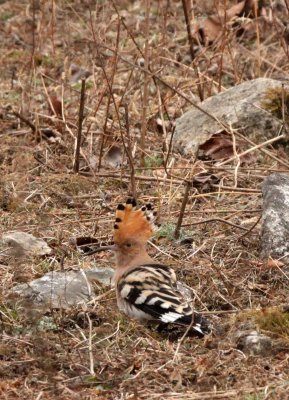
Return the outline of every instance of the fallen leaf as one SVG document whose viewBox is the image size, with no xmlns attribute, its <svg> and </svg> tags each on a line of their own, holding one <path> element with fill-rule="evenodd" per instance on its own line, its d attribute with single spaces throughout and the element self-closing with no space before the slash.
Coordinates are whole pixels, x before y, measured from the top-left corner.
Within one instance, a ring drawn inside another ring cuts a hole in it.
<svg viewBox="0 0 289 400">
<path fill-rule="evenodd" d="M 213 183 L 214 184 L 215 184 L 219 183 L 220 179 L 219 177 L 213 174 L 211 174 L 207 172 L 202 172 L 194 176 L 193 181 L 193 186 L 203 193 L 206 192 L 211 191 Z"/>
<path fill-rule="evenodd" d="M 285 265 L 282 261 L 270 258 L 265 262 L 263 262 L 262 266 L 263 268 L 274 269 L 278 269 L 284 267 Z"/>
<path fill-rule="evenodd" d="M 52 114 L 56 115 L 60 117 L 62 117 L 62 103 L 55 95 L 51 95 L 53 96 L 50 96 L 49 103 L 50 109 L 52 113 Z"/>
<path fill-rule="evenodd" d="M 244 10 L 246 1 L 242 1 L 234 5 L 229 9 L 226 12 L 226 16 L 227 20 L 229 20 L 233 18 L 233 17 L 240 16 L 244 13 Z"/>
<path fill-rule="evenodd" d="M 223 23 L 222 22 L 218 16 L 212 16 L 210 17 L 209 17 L 205 20 L 204 21 L 201 27 L 203 31 L 203 35 L 206 39 L 206 41 L 211 42 L 215 41 L 221 33 L 222 31 L 222 27 Z"/>
<path fill-rule="evenodd" d="M 203 43 L 207 42 L 211 43 L 217 40 L 220 36 L 223 30 L 225 24 L 229 22 L 233 19 L 237 17 L 245 17 L 250 18 L 255 17 L 257 10 L 257 15 L 261 15 L 263 8 L 259 7 L 259 3 L 255 0 L 243 0 L 224 12 L 221 11 L 217 14 L 208 17 L 201 22 L 196 23 L 193 32 L 193 36 L 199 35 L 199 40 Z"/>
<path fill-rule="evenodd" d="M 210 138 L 210 139 L 200 146 L 200 150 L 202 150 L 204 155 L 208 157 L 213 160 L 217 160 L 230 158 L 234 153 L 232 140 L 230 139 L 226 133 L 219 133 L 214 135 Z"/>
<path fill-rule="evenodd" d="M 252 261 L 251 263 L 257 267 L 258 267 L 261 269 L 272 269 L 281 268 L 285 266 L 286 264 L 285 265 L 282 261 L 270 258 L 269 259 L 264 261 L 265 260 Z"/>
<path fill-rule="evenodd" d="M 200 160 L 204 157 L 215 161 L 220 160 L 225 160 L 231 158 L 234 154 L 233 142 L 230 135 L 225 132 L 221 132 L 214 135 L 208 140 L 199 147 L 200 150 L 199 155 Z M 240 157 L 242 165 L 252 163 L 255 158 L 252 153 L 249 153 L 241 157 Z M 237 143 L 236 148 L 236 153 L 242 153 L 241 147 L 239 143 Z"/>
</svg>

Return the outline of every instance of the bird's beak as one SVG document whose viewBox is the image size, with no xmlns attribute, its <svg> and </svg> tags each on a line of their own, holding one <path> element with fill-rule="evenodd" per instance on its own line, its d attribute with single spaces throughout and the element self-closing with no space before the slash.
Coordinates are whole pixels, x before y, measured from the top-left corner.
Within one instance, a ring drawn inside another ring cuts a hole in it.
<svg viewBox="0 0 289 400">
<path fill-rule="evenodd" d="M 88 252 L 83 255 L 88 256 L 89 256 L 99 252 L 109 250 L 114 251 L 116 250 L 116 246 L 114 245 L 108 245 L 104 246 L 101 246 L 94 249 L 89 252 Z"/>
</svg>

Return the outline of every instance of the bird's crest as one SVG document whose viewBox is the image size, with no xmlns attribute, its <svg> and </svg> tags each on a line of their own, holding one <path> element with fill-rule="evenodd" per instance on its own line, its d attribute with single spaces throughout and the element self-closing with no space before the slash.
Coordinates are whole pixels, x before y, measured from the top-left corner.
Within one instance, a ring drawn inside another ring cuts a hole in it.
<svg viewBox="0 0 289 400">
<path fill-rule="evenodd" d="M 129 239 L 134 239 L 140 242 L 144 243 L 152 236 L 153 232 L 157 229 L 157 225 L 155 224 L 157 213 L 156 211 L 153 211 L 153 207 L 151 204 L 147 204 L 139 208 L 137 206 L 136 200 L 133 198 L 129 198 L 126 202 L 117 206 L 115 223 L 114 226 L 114 241 L 116 244 L 120 244 Z"/>
</svg>

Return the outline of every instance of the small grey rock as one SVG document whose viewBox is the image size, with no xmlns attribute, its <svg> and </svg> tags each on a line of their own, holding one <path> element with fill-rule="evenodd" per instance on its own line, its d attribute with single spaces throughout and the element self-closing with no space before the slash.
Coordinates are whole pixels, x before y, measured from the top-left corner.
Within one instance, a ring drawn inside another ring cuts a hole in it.
<svg viewBox="0 0 289 400">
<path fill-rule="evenodd" d="M 6 255 L 10 255 L 16 257 L 22 257 L 28 255 L 41 256 L 50 254 L 52 250 L 47 244 L 44 240 L 36 238 L 31 234 L 24 232 L 19 231 L 15 231 L 4 234 L 1 239 L 0 244 L 1 251 Z"/>
<path fill-rule="evenodd" d="M 85 79 L 89 77 L 89 76 L 93 74 L 89 71 L 77 65 L 72 63 L 70 67 L 71 74 L 70 83 L 74 84 L 82 79 Z"/>
<path fill-rule="evenodd" d="M 247 354 L 266 357 L 271 355 L 272 349 L 272 342 L 271 338 L 256 331 L 253 331 L 244 333 L 240 332 L 239 337 L 237 343 L 237 348 Z"/>
<path fill-rule="evenodd" d="M 264 98 L 268 89 L 277 87 L 281 88 L 282 82 L 273 79 L 263 78 L 259 78 L 254 80 L 248 81 L 227 90 L 209 98 L 197 104 L 203 109 L 227 125 L 231 125 L 233 128 L 238 129 L 245 134 L 252 137 L 257 142 L 262 142 L 278 135 L 282 122 L 272 115 L 267 111 L 262 109 L 261 102 Z M 223 125 L 208 115 L 194 107 L 177 119 L 175 132 L 173 142 L 176 149 L 182 153 L 194 155 L 196 154 L 200 146 L 210 139 L 213 134 L 223 131 Z"/>
<path fill-rule="evenodd" d="M 263 193 L 263 209 L 261 235 L 261 258 L 267 259 L 270 255 L 274 259 L 282 258 L 282 262 L 289 262 L 289 175 L 287 174 L 276 173 L 269 176 L 264 180 L 262 191 Z"/>
</svg>

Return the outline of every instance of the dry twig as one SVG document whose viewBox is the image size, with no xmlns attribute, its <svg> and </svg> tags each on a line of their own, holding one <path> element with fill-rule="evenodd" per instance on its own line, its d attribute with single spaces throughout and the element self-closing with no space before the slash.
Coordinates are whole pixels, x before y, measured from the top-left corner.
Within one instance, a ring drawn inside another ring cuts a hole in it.
<svg viewBox="0 0 289 400">
<path fill-rule="evenodd" d="M 84 115 L 85 94 L 85 90 L 86 80 L 82 78 L 81 85 L 81 93 L 79 109 L 78 125 L 78 129 L 77 134 L 75 146 L 74 160 L 73 169 L 74 173 L 78 173 L 79 171 L 79 162 L 81 142 L 82 128 L 83 121 Z"/>
</svg>

